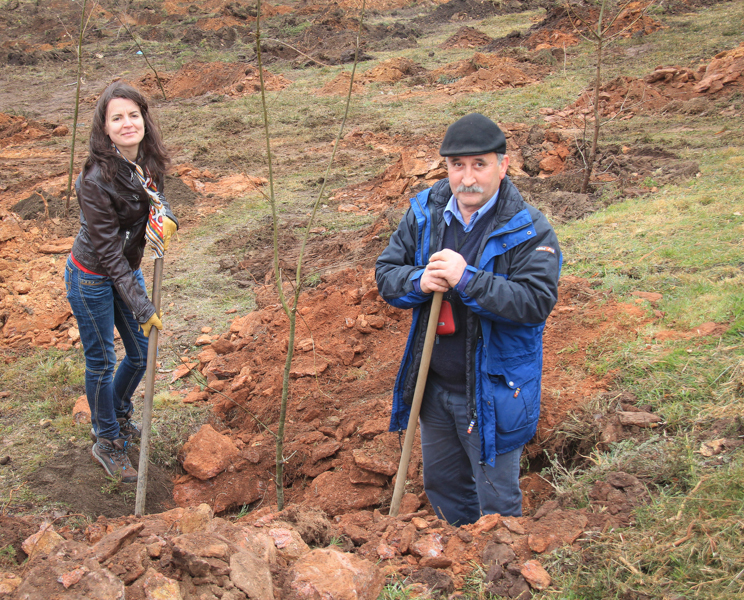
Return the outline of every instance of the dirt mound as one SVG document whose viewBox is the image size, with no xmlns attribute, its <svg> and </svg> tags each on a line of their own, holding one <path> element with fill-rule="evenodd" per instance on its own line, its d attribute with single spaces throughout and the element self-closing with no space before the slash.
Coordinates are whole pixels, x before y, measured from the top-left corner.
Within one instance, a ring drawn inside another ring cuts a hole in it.
<svg viewBox="0 0 744 600">
<path fill-rule="evenodd" d="M 744 42 L 736 48 L 719 53 L 708 63 L 703 63 L 695 70 L 677 66 L 660 66 L 642 79 L 620 76 L 604 84 L 599 93 L 599 113 L 605 118 L 631 119 L 636 114 L 654 114 L 664 111 L 692 114 L 703 112 L 709 108 L 708 101 L 699 97 L 717 94 L 727 95 L 738 92 L 744 87 Z M 549 109 L 539 109 L 546 122 L 561 127 L 582 127 L 586 121 L 593 121 L 594 90 L 590 89 L 581 95 L 577 101 L 560 111 Z"/>
<path fill-rule="evenodd" d="M 405 78 L 423 74 L 427 71 L 419 65 L 408 59 L 400 57 L 396 57 L 383 62 L 362 74 L 360 78 L 360 83 L 364 84 L 377 82 L 382 83 L 394 83 L 400 81 Z"/>
<path fill-rule="evenodd" d="M 630 37 L 636 35 L 648 35 L 661 28 L 661 23 L 646 13 L 647 9 L 653 4 L 655 0 L 642 0 L 624 5 L 623 9 L 613 22 L 607 34 L 609 36 Z M 587 33 L 596 26 L 600 13 L 596 5 L 586 2 L 571 4 L 567 15 L 565 7 L 555 8 L 553 14 L 548 17 L 560 30 L 568 32 L 572 31 L 580 31 Z M 570 26 L 567 26 L 561 17 L 561 13 L 566 14 L 569 20 Z M 609 18 L 606 13 L 603 18 Z"/>
<path fill-rule="evenodd" d="M 74 197 L 70 203 L 70 210 L 66 211 L 67 204 L 66 199 L 52 194 L 40 187 L 27 197 L 11 207 L 12 211 L 25 221 L 39 229 L 45 229 L 49 247 L 55 246 L 56 239 L 70 237 L 75 235 L 79 229 L 78 205 Z"/>
<path fill-rule="evenodd" d="M 343 72 L 332 80 L 325 84 L 322 88 L 318 89 L 316 93 L 323 95 L 344 95 L 348 94 L 351 80 L 351 73 Z M 355 77 L 352 89 L 352 94 L 360 94 L 365 92 L 365 86 Z"/>
<path fill-rule="evenodd" d="M 490 91 L 506 88 L 521 87 L 535 82 L 546 73 L 548 69 L 527 63 L 518 63 L 514 59 L 503 57 L 493 54 L 475 53 L 472 58 L 452 63 L 431 72 L 430 76 L 431 80 L 445 86 L 449 94 Z"/>
<path fill-rule="evenodd" d="M 582 33 L 586 34 L 589 26 L 596 23 L 599 14 L 595 6 L 580 2 L 571 4 L 571 10 L 567 11 L 566 6 L 561 4 L 551 7 L 543 20 L 531 26 L 527 32 L 514 31 L 505 37 L 494 40 L 484 48 L 484 52 L 495 52 L 503 49 L 522 45 L 532 50 L 537 50 L 569 47 L 578 44 Z M 622 37 L 630 37 L 634 35 L 647 35 L 656 31 L 661 27 L 661 23 L 643 13 L 649 5 L 648 0 L 641 2 L 631 2 L 614 22 L 608 35 L 618 35 Z"/>
<path fill-rule="evenodd" d="M 696 71 L 677 66 L 659 67 L 653 72 L 644 78 L 646 82 L 664 90 L 667 95 L 671 96 L 675 94 L 673 90 L 678 90 L 677 94 L 689 97 L 690 91 L 699 94 L 715 94 L 722 91 L 732 92 L 744 86 L 744 42 L 737 48 L 719 53 L 707 64 L 701 64 Z"/>
<path fill-rule="evenodd" d="M 526 11 L 537 7 L 540 2 L 531 0 L 506 0 L 502 2 L 493 2 L 489 0 L 451 0 L 439 6 L 429 15 L 417 18 L 417 22 L 429 25 L 467 20 L 480 20 L 498 14 L 507 14 Z"/>
<path fill-rule="evenodd" d="M 530 35 L 525 43 L 526 47 L 533 50 L 537 50 L 557 48 L 565 48 L 579 44 L 579 36 L 559 30 L 553 30 L 545 29 Z"/>
<path fill-rule="evenodd" d="M 331 232 L 322 227 L 313 230 L 305 251 L 304 262 L 307 276 L 317 279 L 320 275 L 346 269 L 352 265 L 371 266 L 384 248 L 383 238 L 387 238 L 397 224 L 394 218 L 390 220 L 387 215 L 382 215 L 374 224 L 355 233 L 355 237 L 350 239 L 348 231 Z M 215 247 L 222 254 L 241 251 L 244 257 L 238 261 L 223 260 L 221 269 L 230 271 L 233 276 L 248 283 L 264 281 L 273 275 L 273 227 L 268 221 L 264 226 L 218 242 Z M 286 272 L 295 272 L 299 251 L 299 241 L 304 232 L 304 223 L 286 223 L 279 232 L 280 266 Z"/>
<path fill-rule="evenodd" d="M 233 97 L 260 92 L 260 81 L 257 67 L 242 63 L 226 63 L 220 62 L 210 63 L 192 62 L 182 67 L 174 74 L 159 73 L 159 79 L 166 91 L 168 98 L 189 98 L 203 95 L 208 93 L 228 95 Z M 160 87 L 154 74 L 149 72 L 138 81 L 138 87 L 151 96 L 161 96 Z M 264 71 L 264 83 L 268 91 L 279 91 L 290 85 L 290 81 L 279 75 L 275 75 Z"/>
<path fill-rule="evenodd" d="M 319 285 L 304 292 L 300 299 L 292 379 L 284 452 L 293 457 L 285 466 L 287 497 L 334 515 L 383 505 L 390 500 L 392 474 L 396 472 L 399 449 L 397 434 L 387 432 L 390 396 L 411 315 L 388 305 L 377 295 L 373 271 L 360 267 L 323 275 Z M 230 427 L 219 434 L 213 431 L 191 441 L 180 457 L 188 475 L 177 479 L 173 495 L 181 507 L 207 502 L 218 512 L 259 501 L 271 502 L 274 492 L 268 478 L 275 460 L 273 438 L 265 429 L 276 421 L 289 324 L 278 304 L 275 288 L 271 284 L 256 290 L 259 309 L 235 320 L 227 334 L 199 339 L 204 348 L 196 356 L 184 358 L 191 368 L 198 368 L 210 384 L 204 392 L 194 389 L 183 402 L 212 402 L 215 417 Z M 611 380 L 587 375 L 579 379 L 570 374 L 581 367 L 592 344 L 602 336 L 629 337 L 645 322 L 645 311 L 637 307 L 617 304 L 609 297 L 598 298 L 583 279 L 569 278 L 561 281 L 560 302 L 547 324 L 543 411 L 536 440 L 528 450 L 534 456 L 568 412 L 608 386 Z M 396 225 L 387 216 L 364 237 L 348 240 L 342 254 L 348 255 L 356 248 L 367 248 Z M 408 476 L 412 491 L 419 495 L 422 490 L 420 451 L 416 445 Z M 208 463 L 221 455 L 225 461 L 239 460 L 235 471 L 209 470 Z M 585 314 L 603 315 L 601 327 L 586 325 Z M 576 344 L 576 352 L 562 354 L 567 338 Z M 373 261 L 380 250 L 366 250 Z M 527 495 L 525 511 L 534 510 Z M 188 373 L 183 368 L 174 377 Z"/>
<path fill-rule="evenodd" d="M 34 140 L 47 138 L 54 134 L 62 136 L 67 134 L 67 128 L 58 128 L 59 126 L 55 124 L 30 120 L 22 116 L 10 115 L 4 113 L 0 113 L 0 148 L 4 148 L 8 146 L 27 143 Z"/>
<path fill-rule="evenodd" d="M 600 90 L 599 99 L 599 111 L 601 116 L 607 118 L 618 118 L 627 120 L 640 113 L 654 113 L 659 111 L 668 104 L 669 98 L 642 79 L 620 76 L 604 84 Z M 540 113 L 544 115 L 544 120 L 548 123 L 562 127 L 573 128 L 582 127 L 588 121 L 593 121 L 594 107 L 594 91 L 590 89 L 582 94 L 577 101 L 560 111 L 556 111 L 552 109 L 540 109 Z"/>
<path fill-rule="evenodd" d="M 383 62 L 363 73 L 356 75 L 352 92 L 356 94 L 364 93 L 368 84 L 375 83 L 392 84 L 407 79 L 414 78 L 418 81 L 425 81 L 426 70 L 416 63 L 406 58 L 398 57 Z M 318 92 L 323 95 L 347 95 L 351 76 L 349 72 L 343 72 L 322 87 Z"/>
<path fill-rule="evenodd" d="M 309 65 L 318 64 L 306 57 L 313 57 L 322 63 L 335 65 L 353 62 L 356 52 L 357 35 L 360 35 L 359 61 L 369 60 L 368 51 L 388 51 L 416 47 L 417 43 L 416 39 L 421 36 L 421 32 L 407 23 L 397 22 L 390 24 L 373 24 L 365 23 L 360 32 L 357 12 L 348 17 L 340 7 L 316 17 L 300 34 L 286 40 L 295 48 L 300 49 L 305 56 L 285 44 L 267 41 L 266 49 L 271 55 Z M 302 23 L 295 15 L 286 17 L 284 24 L 287 27 L 296 27 Z M 273 36 L 282 39 L 286 39 L 279 30 Z"/>
<path fill-rule="evenodd" d="M 461 28 L 452 36 L 440 46 L 445 49 L 458 48 L 476 48 L 484 46 L 493 41 L 491 37 L 484 33 L 472 27 L 467 26 Z"/>
</svg>

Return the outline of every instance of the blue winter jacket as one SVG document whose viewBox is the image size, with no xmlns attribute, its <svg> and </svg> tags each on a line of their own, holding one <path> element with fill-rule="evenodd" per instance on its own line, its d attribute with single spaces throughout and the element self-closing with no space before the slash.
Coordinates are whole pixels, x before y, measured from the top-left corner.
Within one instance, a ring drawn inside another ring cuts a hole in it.
<svg viewBox="0 0 744 600">
<path fill-rule="evenodd" d="M 466 393 L 478 426 L 481 444 L 481 461 L 493 466 L 497 455 L 508 452 L 528 442 L 535 435 L 540 409 L 542 363 L 542 335 L 546 319 L 556 303 L 562 258 L 555 232 L 542 213 L 524 201 L 509 178 L 505 177 L 500 186 L 498 199 L 487 234 L 481 239 L 475 267 L 469 265 L 456 289 L 468 309 L 466 352 Z M 407 427 L 429 313 L 432 295 L 418 291 L 413 282 L 420 278 L 431 255 L 440 249 L 446 224 L 442 215 L 451 194 L 448 178 L 411 198 L 411 205 L 376 264 L 376 276 L 379 293 L 390 304 L 399 308 L 414 308 L 412 324 L 394 391 L 390 431 L 399 431 Z"/>
</svg>

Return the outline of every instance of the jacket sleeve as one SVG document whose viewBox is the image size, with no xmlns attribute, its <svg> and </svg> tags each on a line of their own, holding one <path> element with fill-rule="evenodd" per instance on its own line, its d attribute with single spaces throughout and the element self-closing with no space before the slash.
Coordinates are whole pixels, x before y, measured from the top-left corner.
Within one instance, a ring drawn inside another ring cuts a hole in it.
<svg viewBox="0 0 744 600">
<path fill-rule="evenodd" d="M 431 296 L 420 291 L 417 283 L 424 271 L 423 266 L 417 265 L 416 255 L 418 232 L 417 222 L 413 211 L 409 209 L 400 223 L 396 231 L 391 237 L 388 245 L 376 262 L 376 278 L 379 294 L 390 304 L 398 308 L 412 308 L 429 300 Z"/>
<path fill-rule="evenodd" d="M 78 195 L 80 206 L 85 219 L 91 244 L 106 275 L 112 279 L 117 290 L 139 323 L 145 323 L 156 312 L 145 291 L 138 283 L 130 266 L 122 251 L 124 241 L 120 235 L 120 224 L 110 194 L 89 178 L 82 177 Z"/>
<path fill-rule="evenodd" d="M 557 238 L 554 231 L 543 215 L 539 213 L 534 223 L 536 235 L 528 239 L 505 253 L 506 273 L 498 274 L 468 266 L 462 279 L 456 288 L 465 304 L 478 315 L 493 320 L 501 318 L 524 324 L 537 324 L 546 320 L 558 299 L 558 282 L 562 260 Z"/>
</svg>

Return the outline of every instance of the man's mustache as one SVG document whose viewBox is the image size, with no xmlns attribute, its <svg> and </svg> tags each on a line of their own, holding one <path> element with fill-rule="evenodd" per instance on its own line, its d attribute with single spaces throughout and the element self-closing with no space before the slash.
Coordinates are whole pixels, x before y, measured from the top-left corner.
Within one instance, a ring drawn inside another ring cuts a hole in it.
<svg viewBox="0 0 744 600">
<path fill-rule="evenodd" d="M 456 193 L 483 193 L 484 190 L 478 185 L 476 184 L 470 186 L 466 186 L 462 184 L 456 188 Z"/>
</svg>

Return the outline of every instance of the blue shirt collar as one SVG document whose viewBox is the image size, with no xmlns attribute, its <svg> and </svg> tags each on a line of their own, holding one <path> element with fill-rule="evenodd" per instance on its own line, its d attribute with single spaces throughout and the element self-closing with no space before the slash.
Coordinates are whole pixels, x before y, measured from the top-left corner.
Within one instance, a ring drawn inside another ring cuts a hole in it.
<svg viewBox="0 0 744 600">
<path fill-rule="evenodd" d="M 449 201 L 444 210 L 443 216 L 447 225 L 450 226 L 453 216 L 464 228 L 464 232 L 469 232 L 475 225 L 480 215 L 487 213 L 496 203 L 498 198 L 498 189 L 495 195 L 484 205 L 475 212 L 471 217 L 469 223 L 466 224 L 457 204 L 457 201 L 454 195 L 451 196 Z"/>
</svg>

